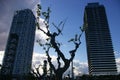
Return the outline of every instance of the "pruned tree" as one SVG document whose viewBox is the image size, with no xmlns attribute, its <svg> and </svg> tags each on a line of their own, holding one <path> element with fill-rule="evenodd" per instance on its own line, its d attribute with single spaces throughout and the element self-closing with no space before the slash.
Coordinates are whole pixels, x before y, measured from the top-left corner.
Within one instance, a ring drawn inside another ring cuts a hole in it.
<svg viewBox="0 0 120 80">
<path fill-rule="evenodd" d="M 67 59 L 64 54 L 60 49 L 61 43 L 60 43 L 56 40 L 56 36 L 57 37 L 60 35 L 62 35 L 62 30 L 63 32 L 64 25 L 66 21 L 65 19 L 65 21 L 61 21 L 59 25 L 57 27 L 54 22 L 53 24 L 52 22 L 52 24 L 56 29 L 57 31 L 52 33 L 49 28 L 50 28 L 49 23 L 50 13 L 51 11 L 49 7 L 48 8 L 46 12 L 42 12 L 42 10 L 40 9 L 42 9 L 40 5 L 38 3 L 37 7 L 38 5 L 37 14 L 37 24 L 36 22 L 38 30 L 42 31 L 46 36 L 48 36 L 47 40 L 46 38 L 46 42 L 45 44 L 41 43 L 41 40 L 37 40 L 37 41 L 40 45 L 41 46 L 42 46 L 46 53 L 48 62 L 50 67 L 53 71 L 55 73 L 56 79 L 57 80 L 62 80 L 62 76 L 65 71 L 69 68 L 70 64 L 73 60 L 75 56 L 75 54 L 81 43 L 80 39 L 85 29 L 81 28 L 80 27 L 81 33 L 82 34 L 76 34 L 74 38 L 71 39 L 67 42 L 72 42 L 74 45 L 74 49 L 71 50 L 67 53 L 70 53 L 70 57 L 71 58 Z M 49 53 L 50 53 L 50 49 L 54 49 L 57 54 L 57 61 L 58 65 L 57 68 L 54 66 L 51 60 L 52 59 Z M 48 31 L 43 30 L 40 25 L 39 23 L 39 19 L 42 15 L 44 19 L 43 23 L 44 23 L 47 30 Z M 62 67 L 61 64 L 60 60 L 62 60 L 64 64 Z M 62 27 L 61 29 L 59 28 Z"/>
<path fill-rule="evenodd" d="M 31 69 L 31 73 L 29 74 L 32 74 L 32 77 L 33 75 L 36 80 L 40 80 L 45 79 L 46 75 L 47 77 L 47 72 L 50 70 L 47 70 L 47 62 L 48 61 L 44 60 L 44 64 L 43 65 L 39 64 L 40 65 L 36 66 L 33 64 L 33 68 Z M 40 70 L 41 66 L 43 70 L 43 74 L 40 73 Z"/>
<path fill-rule="evenodd" d="M 39 70 L 41 65 L 39 64 L 37 68 L 34 64 L 34 70 L 32 67 L 31 71 L 31 75 L 32 73 L 33 75 L 36 79 L 37 80 L 41 80 L 42 79 L 42 75 Z"/>
</svg>

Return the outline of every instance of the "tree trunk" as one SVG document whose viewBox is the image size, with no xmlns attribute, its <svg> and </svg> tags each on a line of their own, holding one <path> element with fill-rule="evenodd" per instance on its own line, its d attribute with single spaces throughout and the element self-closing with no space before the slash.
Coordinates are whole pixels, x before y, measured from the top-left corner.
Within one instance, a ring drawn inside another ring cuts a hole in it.
<svg viewBox="0 0 120 80">
<path fill-rule="evenodd" d="M 56 73 L 55 80 L 62 80 L 62 75 L 63 74 L 59 73 L 57 75 Z"/>
</svg>

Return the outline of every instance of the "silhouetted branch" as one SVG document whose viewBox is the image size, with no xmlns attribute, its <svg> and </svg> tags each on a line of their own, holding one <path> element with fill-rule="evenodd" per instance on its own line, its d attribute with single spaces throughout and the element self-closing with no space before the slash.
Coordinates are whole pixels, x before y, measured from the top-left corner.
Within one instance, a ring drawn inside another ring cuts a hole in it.
<svg viewBox="0 0 120 80">
<path fill-rule="evenodd" d="M 65 21 L 61 21 L 57 27 L 53 22 L 52 24 L 57 30 L 58 31 L 57 35 L 61 34 L 62 36 L 62 32 L 67 19 Z M 62 28 L 61 29 L 58 27 L 62 26 Z"/>
<path fill-rule="evenodd" d="M 31 70 L 31 71 L 35 76 L 39 78 L 40 77 L 42 76 L 40 73 L 39 69 L 41 65 L 40 63 L 37 68 L 36 66 L 35 68 L 35 66 L 34 64 L 34 69 Z M 36 72 L 35 73 L 35 71 L 36 71 Z"/>
<path fill-rule="evenodd" d="M 70 55 L 71 53 L 71 58 L 68 60 L 72 61 L 78 48 L 79 48 L 79 46 L 81 43 L 80 38 L 82 34 L 82 33 L 78 36 L 76 33 L 75 38 L 70 39 L 68 42 L 73 42 L 75 46 L 75 48 L 74 49 L 69 51 Z"/>
<path fill-rule="evenodd" d="M 39 66 L 35 68 L 37 72 L 37 73 L 40 77 L 41 75 L 39 71 L 39 69 L 41 65 L 40 63 Z"/>
<path fill-rule="evenodd" d="M 58 68 L 60 68 L 61 64 L 60 62 L 60 58 L 59 54 L 57 60 L 58 64 Z"/>
<path fill-rule="evenodd" d="M 31 73 L 36 77 L 38 78 L 39 77 L 38 74 L 33 70 L 35 69 L 31 69 Z"/>
<path fill-rule="evenodd" d="M 48 7 L 47 12 L 42 12 L 43 17 L 44 16 L 46 22 L 47 20 L 47 23 L 49 23 L 50 13 L 51 12 L 50 7 Z"/>
<path fill-rule="evenodd" d="M 46 54 L 48 58 L 47 57 L 50 67 L 54 70 L 52 71 L 56 72 L 56 70 L 54 66 L 51 61 L 51 57 L 49 55 L 49 51 L 50 47 L 48 47 L 47 51 L 46 49 Z"/>
<path fill-rule="evenodd" d="M 63 32 L 59 29 L 58 25 L 57 27 L 54 23 L 52 23 L 55 28 L 56 28 L 58 32 L 57 35 L 62 34 L 61 32 Z M 60 25 L 62 24 L 61 22 Z"/>
</svg>

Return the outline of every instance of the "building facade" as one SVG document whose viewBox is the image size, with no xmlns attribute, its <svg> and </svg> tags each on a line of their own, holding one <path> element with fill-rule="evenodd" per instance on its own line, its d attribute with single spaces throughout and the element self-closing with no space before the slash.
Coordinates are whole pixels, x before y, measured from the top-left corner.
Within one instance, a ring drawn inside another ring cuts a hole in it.
<svg viewBox="0 0 120 80">
<path fill-rule="evenodd" d="M 116 64 L 113 49 L 111 37 L 109 27 L 106 14 L 104 6 L 99 4 L 100 3 L 87 3 L 89 4 L 85 7 L 84 18 L 84 24 L 87 24 L 85 32 L 86 40 L 87 51 L 88 59 L 89 73 L 92 75 L 115 75 L 117 72 Z"/>
<path fill-rule="evenodd" d="M 4 75 L 8 75 L 16 77 L 17 76 L 22 76 L 27 75 L 30 71 L 31 70 L 32 58 L 34 43 L 36 24 L 35 23 L 35 16 L 34 16 L 32 11 L 29 9 L 23 9 L 25 10 L 16 11 L 16 13 L 14 15 L 11 27 L 9 34 L 9 35 L 6 47 L 5 54 L 3 60 L 3 62 L 1 70 L 1 74 Z"/>
</svg>

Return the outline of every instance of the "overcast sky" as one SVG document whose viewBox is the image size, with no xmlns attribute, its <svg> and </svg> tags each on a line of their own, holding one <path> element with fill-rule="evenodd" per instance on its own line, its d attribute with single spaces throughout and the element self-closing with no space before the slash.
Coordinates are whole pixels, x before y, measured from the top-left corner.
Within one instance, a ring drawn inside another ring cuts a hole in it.
<svg viewBox="0 0 120 80">
<path fill-rule="evenodd" d="M 75 34 L 80 32 L 79 27 L 80 26 L 84 23 L 83 22 L 84 9 L 88 2 L 99 2 L 99 3 L 104 5 L 105 6 L 108 19 L 108 21 L 112 37 L 114 50 L 116 54 L 116 59 L 118 67 L 120 68 L 120 36 L 119 38 L 120 30 L 120 24 L 119 26 L 120 20 L 120 0 L 40 0 L 42 1 L 36 0 L 0 0 L 0 51 L 4 51 L 5 49 L 6 44 L 8 35 L 10 28 L 12 20 L 13 15 L 16 10 L 20 10 L 22 9 L 29 8 L 33 10 L 34 13 L 35 11 L 35 6 L 37 3 L 41 3 L 43 10 L 46 10 L 48 6 L 49 7 L 52 9 L 50 21 L 51 23 L 53 22 L 58 25 L 60 21 L 67 19 L 64 30 L 63 31 L 63 36 L 60 36 L 59 41 L 63 42 L 64 43 L 63 48 L 64 53 L 65 51 L 65 56 L 68 57 L 69 57 L 68 52 L 66 51 L 71 50 L 68 48 L 74 48 L 70 45 L 66 45 L 68 44 L 67 41 L 75 35 Z M 76 70 L 83 73 L 87 73 L 87 57 L 85 40 L 85 36 L 83 35 L 81 39 L 82 43 L 79 49 L 76 54 L 75 61 Z M 40 47 L 35 42 L 34 52 L 35 54 L 33 55 L 39 55 L 43 56 L 44 55 L 43 53 L 45 52 L 41 52 Z M 41 37 L 38 35 L 42 33 L 37 32 L 37 37 Z M 51 30 L 54 30 L 52 26 Z M 1 56 L 3 52 L 0 52 Z M 42 35 L 40 36 L 44 37 L 44 35 Z M 52 55 L 54 56 L 54 52 Z M 34 59 L 36 59 L 35 57 Z M 37 63 L 36 61 L 35 63 Z M 120 72 L 120 69 L 119 70 Z"/>
</svg>

